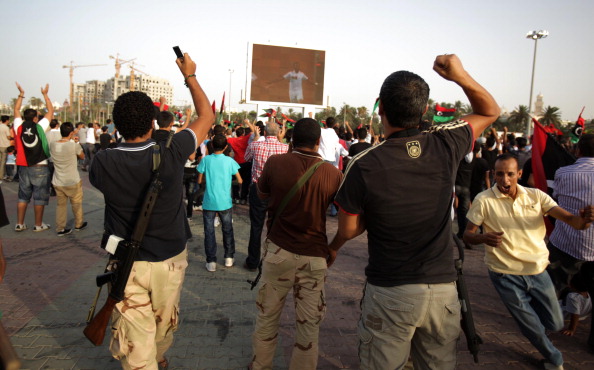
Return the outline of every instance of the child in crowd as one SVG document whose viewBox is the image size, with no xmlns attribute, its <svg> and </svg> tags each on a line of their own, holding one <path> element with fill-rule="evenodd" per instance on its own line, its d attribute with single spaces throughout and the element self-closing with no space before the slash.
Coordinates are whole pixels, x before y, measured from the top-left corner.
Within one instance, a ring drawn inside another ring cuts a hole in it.
<svg viewBox="0 0 594 370">
<path fill-rule="evenodd" d="M 560 302 L 564 315 L 567 319 L 569 317 L 570 322 L 566 329 L 562 330 L 562 334 L 568 336 L 572 336 L 575 334 L 579 321 L 583 321 L 588 317 L 592 310 L 592 303 L 587 290 L 587 286 L 582 275 L 578 273 L 571 278 L 569 286 L 571 290 Z"/>
<path fill-rule="evenodd" d="M 211 272 L 216 271 L 216 252 L 217 248 L 215 236 L 215 217 L 218 213 L 222 224 L 225 266 L 232 267 L 234 263 L 235 244 L 232 223 L 232 207 L 231 188 L 232 176 L 235 176 L 239 184 L 243 183 L 238 171 L 240 167 L 235 160 L 223 154 L 227 146 L 227 140 L 224 134 L 216 134 L 211 141 L 214 153 L 203 158 L 198 166 L 199 177 L 197 182 L 202 183 L 206 176 L 206 189 L 202 205 L 205 240 L 206 269 Z"/>
<path fill-rule="evenodd" d="M 15 147 L 10 145 L 7 149 L 6 173 L 6 176 L 4 180 L 9 182 L 14 180 L 14 178 L 17 172 L 16 169 L 16 156 Z"/>
</svg>

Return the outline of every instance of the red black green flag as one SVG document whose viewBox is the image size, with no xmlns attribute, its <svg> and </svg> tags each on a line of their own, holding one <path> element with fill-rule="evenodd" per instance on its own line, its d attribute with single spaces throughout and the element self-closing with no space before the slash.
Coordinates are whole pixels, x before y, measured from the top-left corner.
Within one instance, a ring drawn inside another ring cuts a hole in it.
<svg viewBox="0 0 594 370">
<path fill-rule="evenodd" d="M 16 147 L 17 155 L 16 164 L 20 166 L 33 166 L 46 159 L 50 156 L 48 143 L 44 131 L 40 125 L 32 121 L 25 121 L 18 128 L 16 136 Z"/>
<path fill-rule="evenodd" d="M 439 103 L 436 103 L 435 108 L 436 113 L 435 114 L 432 121 L 442 123 L 451 121 L 454 117 L 456 110 L 455 108 L 446 108 L 439 105 Z"/>
<path fill-rule="evenodd" d="M 584 117 L 583 119 L 582 115 L 585 108 L 586 107 L 583 107 L 577 120 L 575 125 L 572 129 L 571 134 L 571 140 L 574 144 L 578 142 L 581 136 L 584 129 L 585 123 Z"/>
</svg>

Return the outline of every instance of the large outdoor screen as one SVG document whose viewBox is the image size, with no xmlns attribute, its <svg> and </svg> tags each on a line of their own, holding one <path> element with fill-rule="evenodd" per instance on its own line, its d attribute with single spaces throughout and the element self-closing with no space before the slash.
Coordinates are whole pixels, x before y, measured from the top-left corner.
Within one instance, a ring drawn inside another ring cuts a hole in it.
<svg viewBox="0 0 594 370">
<path fill-rule="evenodd" d="M 299 105 L 323 105 L 324 85 L 325 51 L 257 44 L 253 44 L 251 63 L 251 81 L 248 80 L 249 88 L 249 100 L 256 102 L 264 102 L 287 103 Z"/>
</svg>

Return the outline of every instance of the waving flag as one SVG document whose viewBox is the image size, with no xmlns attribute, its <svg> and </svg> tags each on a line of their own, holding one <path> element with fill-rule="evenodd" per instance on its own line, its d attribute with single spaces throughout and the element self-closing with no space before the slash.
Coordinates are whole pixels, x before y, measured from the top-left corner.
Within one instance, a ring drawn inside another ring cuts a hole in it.
<svg viewBox="0 0 594 370">
<path fill-rule="evenodd" d="M 433 121 L 441 123 L 447 122 L 451 121 L 454 117 L 456 110 L 455 108 L 446 108 L 439 105 L 439 103 L 436 103 L 435 108 L 436 113 L 433 118 Z"/>
<path fill-rule="evenodd" d="M 585 107 L 583 107 L 577 120 L 575 125 L 572 129 L 571 134 L 571 140 L 574 144 L 578 142 L 584 129 L 585 124 L 585 120 L 582 116 Z"/>
</svg>

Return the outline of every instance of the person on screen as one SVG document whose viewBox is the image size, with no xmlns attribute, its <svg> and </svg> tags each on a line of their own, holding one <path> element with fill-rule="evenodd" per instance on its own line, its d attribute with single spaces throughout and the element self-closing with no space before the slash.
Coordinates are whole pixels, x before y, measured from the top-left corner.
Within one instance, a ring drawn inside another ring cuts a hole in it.
<svg viewBox="0 0 594 370">
<path fill-rule="evenodd" d="M 303 93 L 303 86 L 302 84 L 303 80 L 310 80 L 300 69 L 300 64 L 297 62 L 293 62 L 293 69 L 282 76 L 282 79 L 276 80 L 268 84 L 268 87 L 277 82 L 284 80 L 289 80 L 289 98 L 291 103 L 300 103 L 304 100 Z"/>
</svg>

